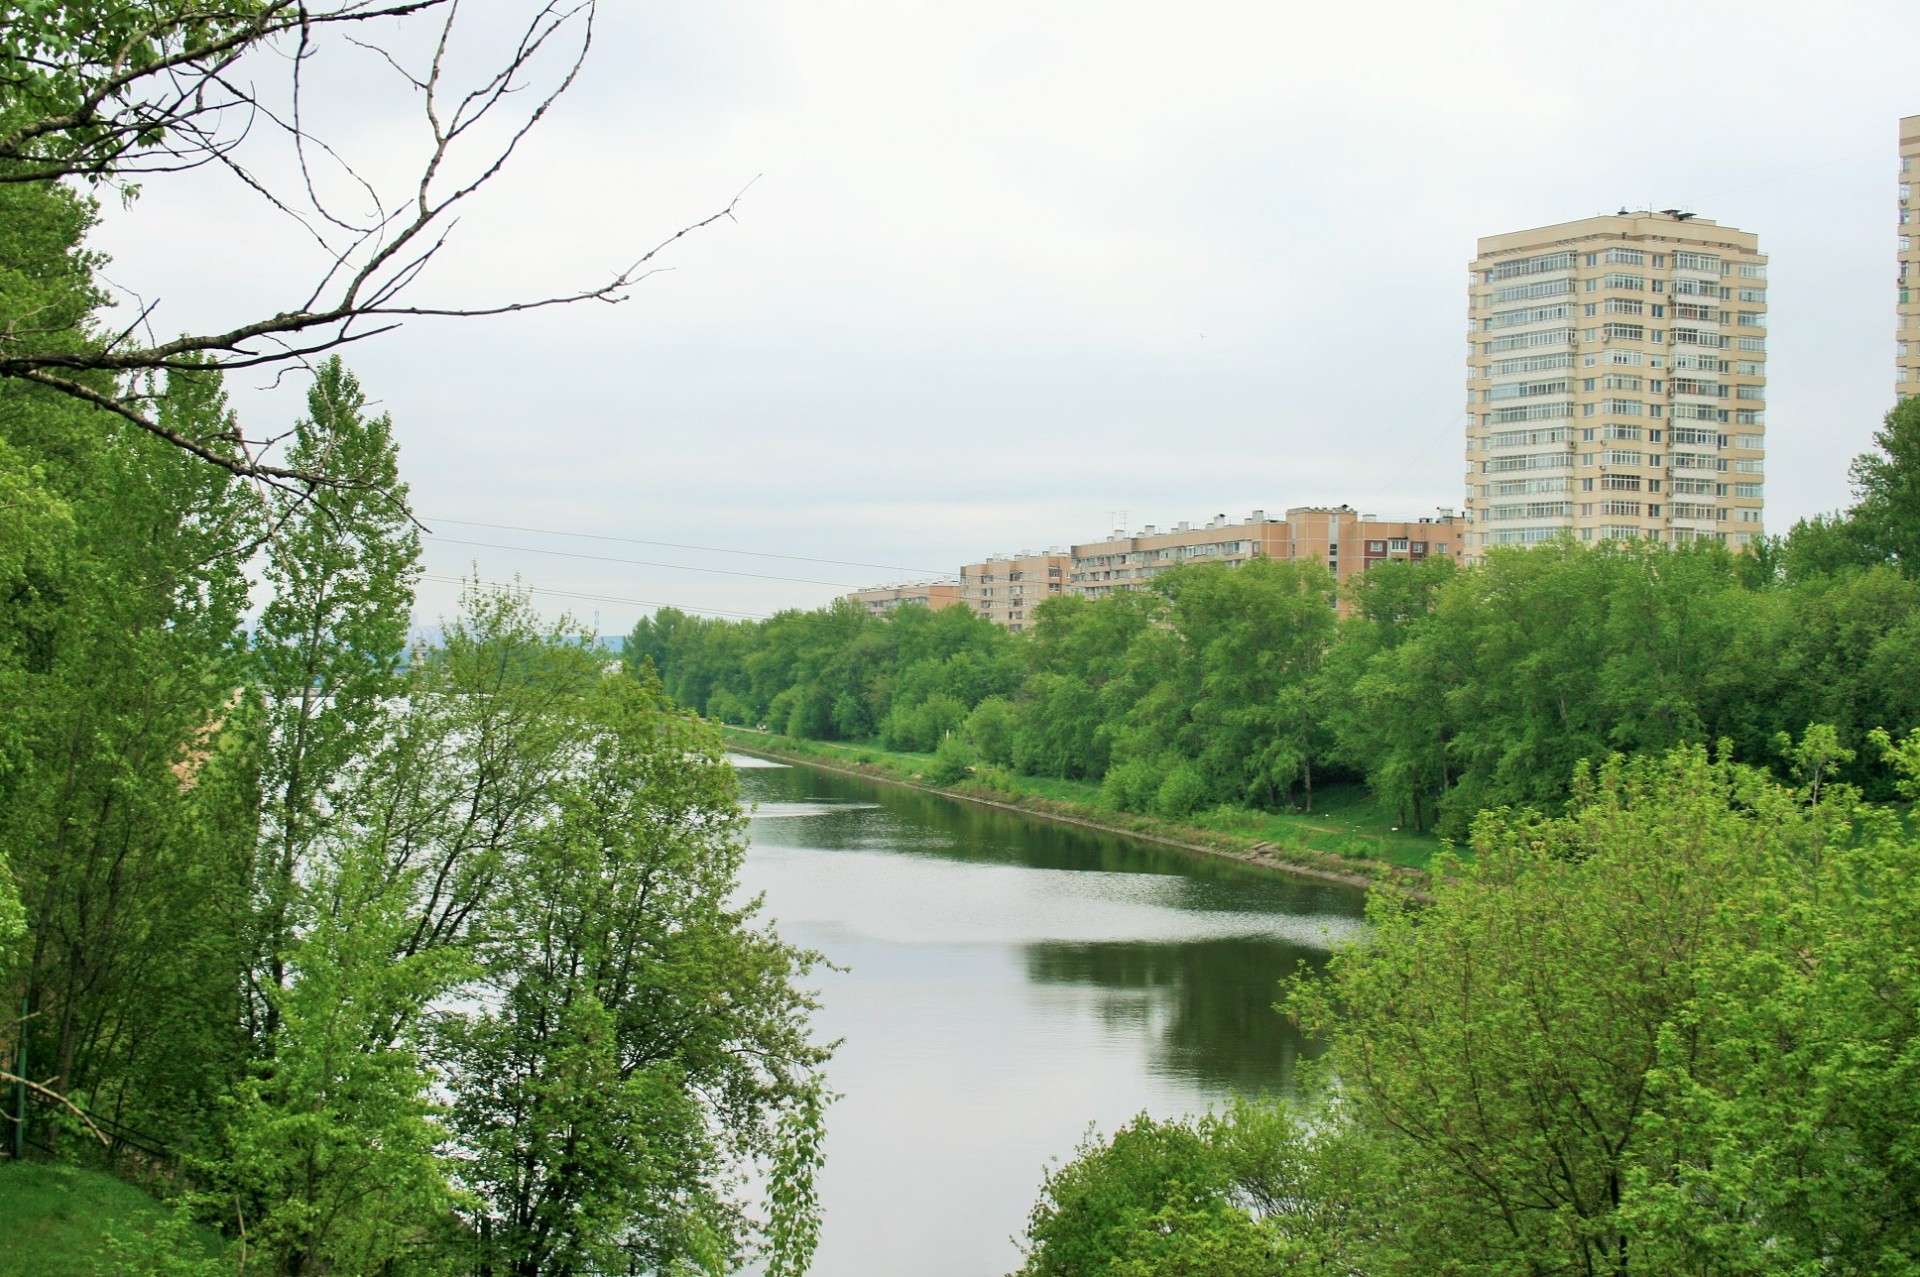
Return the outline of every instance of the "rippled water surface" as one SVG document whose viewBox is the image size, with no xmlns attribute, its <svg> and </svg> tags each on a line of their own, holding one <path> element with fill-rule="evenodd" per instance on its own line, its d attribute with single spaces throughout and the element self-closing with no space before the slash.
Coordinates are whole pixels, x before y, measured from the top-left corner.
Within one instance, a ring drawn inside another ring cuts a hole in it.
<svg viewBox="0 0 1920 1277">
<path fill-rule="evenodd" d="M 1107 1131 L 1143 1109 L 1163 1115 L 1202 1110 L 1233 1095 L 1290 1089 L 1295 1062 L 1310 1049 L 1272 1008 L 1277 981 L 1359 927 L 1361 897 L 1347 888 L 1264 874 L 1102 834 L 810 769 L 741 761 L 744 796 L 757 806 L 744 878 L 787 940 L 820 950 L 844 972 L 819 971 L 821 1035 L 844 1040 L 831 1066 L 831 1084 L 845 1096 L 831 1109 L 822 1192 L 827 1219 L 814 1272 L 821 1277 L 992 1277 L 1019 1265 L 1015 1244 L 1048 1158 L 1067 1155 L 1092 1122 Z"/>
</svg>

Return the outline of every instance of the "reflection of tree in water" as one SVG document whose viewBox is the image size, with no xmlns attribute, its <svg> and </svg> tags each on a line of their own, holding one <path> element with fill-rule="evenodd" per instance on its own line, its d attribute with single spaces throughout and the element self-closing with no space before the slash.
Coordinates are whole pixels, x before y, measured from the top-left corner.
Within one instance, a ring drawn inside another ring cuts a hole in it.
<svg viewBox="0 0 1920 1277">
<path fill-rule="evenodd" d="M 1028 978 L 1037 984 L 1090 986 L 1102 993 L 1102 1014 L 1129 1027 L 1158 1023 L 1158 1040 L 1152 1044 L 1151 1066 L 1155 1071 L 1242 1094 L 1292 1090 L 1296 1062 L 1318 1055 L 1321 1050 L 1274 1008 L 1280 980 L 1292 974 L 1302 960 L 1318 967 L 1327 955 L 1262 938 L 1229 938 L 1180 942 L 1042 943 L 1026 948 Z"/>
<path fill-rule="evenodd" d="M 1159 845 L 927 793 L 798 766 L 743 772 L 743 798 L 755 803 L 858 802 L 861 807 L 807 815 L 806 845 L 827 850 L 888 850 L 964 861 L 1013 864 L 1045 869 L 1172 875 L 1197 883 L 1222 883 L 1235 891 L 1234 899 L 1198 907 L 1267 908 L 1315 916 L 1357 917 L 1359 893 L 1353 889 L 1248 867 L 1227 859 L 1184 853 Z M 1237 894 L 1251 886 L 1261 898 L 1257 900 Z"/>
</svg>

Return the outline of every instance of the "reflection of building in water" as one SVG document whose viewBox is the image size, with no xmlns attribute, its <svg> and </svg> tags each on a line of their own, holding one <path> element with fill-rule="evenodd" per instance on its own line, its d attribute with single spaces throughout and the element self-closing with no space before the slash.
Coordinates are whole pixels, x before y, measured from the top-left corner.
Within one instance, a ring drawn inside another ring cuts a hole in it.
<svg viewBox="0 0 1920 1277">
<path fill-rule="evenodd" d="M 1298 947 L 1276 938 L 1261 936 L 1154 942 L 1039 943 L 1025 947 L 1027 977 L 1036 984 L 1087 987 L 1103 994 L 1102 1014 L 1113 1027 L 1131 1033 L 1145 1020 L 1152 1028 L 1151 1065 L 1155 1072 L 1242 1094 L 1292 1091 L 1297 1063 L 1319 1056 L 1323 1046 L 1306 1038 L 1293 1023 L 1274 1009 L 1281 980 L 1294 974 L 1302 961 L 1316 968 L 1327 960 L 1323 950 Z"/>
</svg>

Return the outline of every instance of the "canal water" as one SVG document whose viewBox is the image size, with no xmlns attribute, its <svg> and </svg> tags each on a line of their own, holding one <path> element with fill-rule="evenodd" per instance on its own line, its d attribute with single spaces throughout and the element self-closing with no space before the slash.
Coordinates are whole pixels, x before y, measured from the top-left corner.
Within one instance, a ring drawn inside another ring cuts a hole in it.
<svg viewBox="0 0 1920 1277">
<path fill-rule="evenodd" d="M 831 1109 L 821 1190 L 826 1222 L 813 1271 L 821 1277 L 995 1277 L 1020 1264 L 1016 1242 L 1050 1159 L 1067 1157 L 1092 1124 L 1108 1132 L 1142 1110 L 1162 1116 L 1199 1112 L 1240 1095 L 1289 1092 L 1297 1062 L 1314 1051 L 1272 1007 L 1278 982 L 1301 965 L 1323 963 L 1331 943 L 1361 927 L 1360 893 L 828 772 L 738 758 L 744 798 L 756 806 L 743 882 L 787 941 L 819 950 L 842 971 L 816 971 L 819 1035 L 843 1041 L 830 1067 L 831 1085 L 844 1096 Z"/>
</svg>

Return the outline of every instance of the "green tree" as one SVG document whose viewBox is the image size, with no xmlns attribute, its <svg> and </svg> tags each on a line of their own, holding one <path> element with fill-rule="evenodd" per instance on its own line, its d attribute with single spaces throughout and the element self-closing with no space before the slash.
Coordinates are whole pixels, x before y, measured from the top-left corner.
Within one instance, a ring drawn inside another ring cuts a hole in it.
<svg viewBox="0 0 1920 1277">
<path fill-rule="evenodd" d="M 1372 939 L 1337 956 L 1326 982 L 1297 982 L 1289 1004 L 1310 1028 L 1332 1039 L 1327 1065 L 1342 1081 L 1341 1122 L 1375 1156 L 1359 1182 L 1356 1240 L 1368 1273 L 1617 1273 L 1908 1272 L 1920 1252 L 1912 1194 L 1920 1161 L 1900 1134 L 1915 1115 L 1905 1084 L 1916 1049 L 1916 986 L 1900 934 L 1915 922 L 1914 845 L 1888 813 L 1860 807 L 1848 787 L 1828 784 L 1819 801 L 1694 748 L 1582 769 L 1565 816 L 1490 810 L 1475 823 L 1473 864 L 1440 864 L 1432 908 L 1374 903 Z M 1818 768 L 1834 756 L 1832 733 L 1817 730 L 1793 748 L 1801 767 Z"/>
<path fill-rule="evenodd" d="M 1889 413 L 1873 437 L 1876 450 L 1859 455 L 1849 468 L 1857 502 L 1847 513 L 1855 537 L 1872 560 L 1892 563 L 1910 577 L 1920 577 L 1920 398 L 1908 397 Z"/>
<path fill-rule="evenodd" d="M 937 785 L 951 785 L 967 779 L 971 775 L 977 756 L 961 732 L 950 732 L 942 737 L 925 772 L 926 780 Z"/>
<path fill-rule="evenodd" d="M 252 637 L 259 691 L 264 700 L 263 832 L 256 884 L 259 931 L 253 975 L 263 1049 L 272 1054 L 277 1004 L 264 994 L 285 983 L 284 952 L 292 941 L 291 919 L 314 851 L 343 798 L 351 767 L 375 753 L 390 731 L 418 570 L 419 540 L 407 507 L 390 417 L 369 417 L 361 385 L 336 356 L 319 365 L 308 395 L 308 415 L 296 424 L 288 454 L 289 464 L 331 479 L 279 524 L 269 542 L 264 572 L 269 594 Z"/>
<path fill-rule="evenodd" d="M 7 395 L 24 409 L 6 418 L 7 444 L 34 460 L 42 490 L 70 514 L 72 531 L 27 556 L 3 627 L 16 654 L 0 737 L 14 767 L 0 783 L 0 844 L 11 848 L 32 932 L 19 982 L 36 1013 L 24 1029 L 50 1083 L 152 1140 L 170 1140 L 203 1125 L 212 1097 L 245 1056 L 235 1028 L 233 961 L 240 950 L 247 841 L 252 837 L 251 757 L 233 723 L 233 691 L 245 679 L 235 639 L 247 588 L 238 563 L 258 505 L 225 475 L 112 422 L 80 424 L 70 418 L 91 413 L 14 386 Z M 154 387 L 158 418 L 185 428 L 217 430 L 228 415 L 216 375 L 181 371 Z"/>
<path fill-rule="evenodd" d="M 475 1197 L 486 1262 L 511 1273 L 723 1270 L 756 1240 L 769 1251 L 769 1273 L 799 1273 L 810 1255 L 815 1221 L 812 1188 L 826 1093 L 818 1073 L 827 1053 L 807 1038 L 808 999 L 796 988 L 815 958 L 781 943 L 733 901 L 744 844 L 734 776 L 710 731 L 663 705 L 657 689 L 635 680 L 590 678 L 576 686 L 567 765 L 547 782 L 549 810 L 492 880 L 477 932 L 482 1009 L 445 1017 L 442 1033 L 462 1185 Z M 469 637 L 483 647 L 535 643 L 524 615 L 506 611 Z M 737 1196 L 737 1172 L 751 1164 L 768 1176 L 769 1216 L 755 1225 Z"/>
<path fill-rule="evenodd" d="M 983 700 L 976 705 L 966 720 L 965 733 L 984 761 L 997 766 L 1010 766 L 1013 761 L 1014 739 L 1019 723 L 1018 713 L 1011 701 L 1002 696 L 993 696 Z"/>
<path fill-rule="evenodd" d="M 1223 1113 L 1166 1122 L 1142 1114 L 1105 1140 L 1089 1135 L 1070 1162 L 1048 1174 L 1023 1240 L 1027 1258 L 1019 1277 L 1265 1277 L 1353 1272 L 1347 1262 L 1351 1186 L 1361 1163 L 1332 1111 L 1303 1112 L 1275 1103 L 1239 1103 Z"/>
<path fill-rule="evenodd" d="M 217 1153 L 198 1162 L 208 1216 L 244 1227 L 251 1272 L 298 1275 L 334 1272 L 422 1274 L 449 1270 L 452 1214 L 456 1201 L 439 1147 L 447 1139 L 431 1091 L 437 1079 L 426 1057 L 427 1009 L 462 984 L 470 959 L 456 948 L 438 948 L 395 960 L 413 926 L 414 895 L 426 886 L 418 872 L 391 879 L 364 847 L 346 846 L 302 868 L 320 884 L 305 894 L 296 932 L 285 941 L 281 982 L 265 990 L 274 1012 L 271 1051 L 226 1098 Z"/>
<path fill-rule="evenodd" d="M 1251 1219 L 1228 1200 L 1231 1184 L 1226 1162 L 1200 1129 L 1184 1121 L 1163 1122 L 1142 1114 L 1103 1142 L 1090 1135 L 1071 1162 L 1048 1174 L 1029 1221 L 1025 1242 L 1026 1260 L 1018 1277 L 1112 1277 L 1172 1270 L 1235 1276 L 1259 1272 L 1265 1249 Z M 1204 1249 L 1216 1251 L 1211 1267 L 1162 1268 L 1175 1248 L 1188 1254 Z"/>
</svg>

